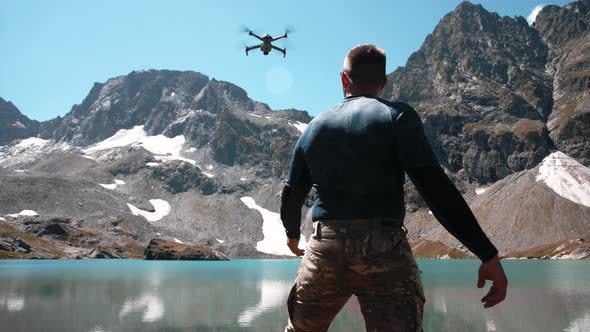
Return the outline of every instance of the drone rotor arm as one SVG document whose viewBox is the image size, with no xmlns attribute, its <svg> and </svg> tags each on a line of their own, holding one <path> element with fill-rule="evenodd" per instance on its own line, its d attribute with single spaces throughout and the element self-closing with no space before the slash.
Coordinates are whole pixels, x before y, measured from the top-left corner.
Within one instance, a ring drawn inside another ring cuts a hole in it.
<svg viewBox="0 0 590 332">
<path fill-rule="evenodd" d="M 249 31 L 249 35 L 254 37 L 260 40 L 260 41 L 264 41 L 263 40 L 262 38 L 251 31 Z"/>
<path fill-rule="evenodd" d="M 276 37 L 272 39 L 272 42 L 276 41 L 280 39 L 287 38 L 287 34 L 283 34 L 285 35 L 281 35 Z"/>
<path fill-rule="evenodd" d="M 280 52 L 284 55 L 285 58 L 286 56 L 286 49 L 284 49 L 277 47 L 273 45 L 272 44 L 272 48 Z"/>
</svg>

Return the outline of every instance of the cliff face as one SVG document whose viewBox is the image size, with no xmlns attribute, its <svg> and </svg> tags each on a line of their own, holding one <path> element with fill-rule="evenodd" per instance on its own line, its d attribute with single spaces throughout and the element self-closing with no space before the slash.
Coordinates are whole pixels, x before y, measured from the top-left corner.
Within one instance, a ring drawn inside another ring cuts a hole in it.
<svg viewBox="0 0 590 332">
<path fill-rule="evenodd" d="M 464 2 L 442 19 L 432 34 L 427 37 L 421 48 L 410 57 L 406 65 L 389 75 L 389 83 L 385 91 L 385 97 L 407 101 L 420 112 L 429 138 L 439 159 L 450 171 L 467 180 L 478 183 L 494 182 L 515 172 L 534 167 L 556 146 L 587 165 L 587 111 L 588 74 L 584 73 L 589 57 L 586 48 L 573 48 L 564 56 L 554 50 L 564 43 L 558 36 L 568 34 L 571 46 L 587 38 L 588 1 L 581 1 L 563 8 L 551 7 L 542 10 L 533 28 L 521 17 L 514 18 L 504 17 L 489 12 L 479 5 Z M 573 68 L 566 63 L 571 58 L 576 58 L 575 74 L 565 75 L 563 67 Z M 559 111 L 568 107 L 577 111 Z M 568 121 L 562 113 L 571 114 Z"/>
<path fill-rule="evenodd" d="M 552 76 L 554 105 L 551 114 L 548 119 L 547 126 L 550 132 L 550 136 L 560 150 L 577 159 L 585 165 L 590 166 L 590 100 L 590 0 L 581 0 L 570 4 L 562 8 L 557 6 L 545 6 L 537 17 L 534 26 L 538 30 L 549 49 L 547 66 L 547 72 Z"/>
<path fill-rule="evenodd" d="M 10 102 L 0 98 L 0 145 L 5 145 L 15 140 L 37 135 L 36 134 L 39 127 L 39 122 L 31 120 L 20 112 L 16 106 Z"/>
</svg>

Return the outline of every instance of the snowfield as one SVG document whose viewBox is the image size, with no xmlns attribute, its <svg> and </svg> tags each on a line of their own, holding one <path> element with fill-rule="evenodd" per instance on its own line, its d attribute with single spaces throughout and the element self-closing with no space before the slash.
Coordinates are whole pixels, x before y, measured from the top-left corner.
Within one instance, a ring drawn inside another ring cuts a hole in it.
<svg viewBox="0 0 590 332">
<path fill-rule="evenodd" d="M 132 214 L 136 216 L 140 215 L 144 217 L 147 221 L 152 222 L 159 221 L 170 213 L 171 209 L 170 205 L 167 201 L 160 199 L 152 199 L 148 201 L 154 208 L 155 212 L 150 212 L 140 209 L 129 203 L 126 203 L 130 209 Z"/>
<path fill-rule="evenodd" d="M 254 209 L 261 213 L 263 220 L 262 232 L 264 237 L 263 240 L 257 243 L 256 248 L 260 252 L 277 255 L 282 255 L 295 256 L 289 249 L 286 244 L 287 240 L 286 234 L 279 214 L 263 208 L 256 204 L 253 198 L 246 196 L 241 198 L 241 200 L 245 205 L 251 209 Z M 306 243 L 305 238 L 301 235 L 299 246 L 301 248 L 306 248 Z"/>
<path fill-rule="evenodd" d="M 581 164 L 572 158 L 561 152 L 558 151 L 551 154 L 544 159 L 540 165 L 536 181 L 543 182 L 557 194 L 567 199 L 579 204 L 590 207 L 590 169 Z"/>
<path fill-rule="evenodd" d="M 92 155 L 93 152 L 125 146 L 140 146 L 154 154 L 155 158 L 164 161 L 175 160 L 179 160 L 191 163 L 193 165 L 197 164 L 195 160 L 182 157 L 180 153 L 185 142 L 185 138 L 182 134 L 172 138 L 162 135 L 148 136 L 144 129 L 144 126 L 136 126 L 131 129 L 122 129 L 118 131 L 112 136 L 87 148 L 82 150 L 86 154 Z"/>
</svg>

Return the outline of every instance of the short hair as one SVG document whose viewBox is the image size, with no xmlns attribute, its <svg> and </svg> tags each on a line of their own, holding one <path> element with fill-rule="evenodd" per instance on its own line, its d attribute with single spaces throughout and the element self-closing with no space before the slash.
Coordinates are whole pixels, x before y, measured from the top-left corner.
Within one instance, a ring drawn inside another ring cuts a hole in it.
<svg viewBox="0 0 590 332">
<path fill-rule="evenodd" d="M 370 44 L 361 44 L 350 49 L 345 58 L 343 66 L 343 71 L 346 73 L 353 84 L 380 84 L 385 77 L 386 63 L 386 58 L 385 51 L 382 49 Z"/>
</svg>

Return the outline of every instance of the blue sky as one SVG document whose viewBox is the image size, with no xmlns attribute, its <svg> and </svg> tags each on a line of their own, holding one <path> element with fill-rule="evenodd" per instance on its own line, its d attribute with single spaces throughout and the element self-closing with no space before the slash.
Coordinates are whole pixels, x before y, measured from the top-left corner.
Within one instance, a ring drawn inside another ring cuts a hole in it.
<svg viewBox="0 0 590 332">
<path fill-rule="evenodd" d="M 388 56 L 388 73 L 405 64 L 407 59 L 433 30 L 443 16 L 454 9 L 461 1 L 455 0 L 369 1 L 273 1 L 171 0 L 167 1 L 139 0 L 36 0 L 2 0 L 0 11 L 0 97 L 13 102 L 25 115 L 37 120 L 47 120 L 67 113 L 74 104 L 81 103 L 94 83 L 142 69 L 195 70 L 216 79 L 232 82 L 244 88 L 252 99 L 267 103 L 274 109 L 297 108 L 316 115 L 342 99 L 338 76 L 345 53 L 359 43 L 372 43 L 384 48 Z M 280 35 L 287 25 L 296 28 L 287 41 L 287 58 L 274 51 L 266 57 L 256 50 L 245 56 L 243 45 L 256 43 L 239 29 L 244 25 L 261 34 Z M 488 10 L 504 16 L 528 16 L 539 4 L 556 4 L 562 6 L 572 1 L 508 0 L 472 1 L 480 3 Z"/>
</svg>

